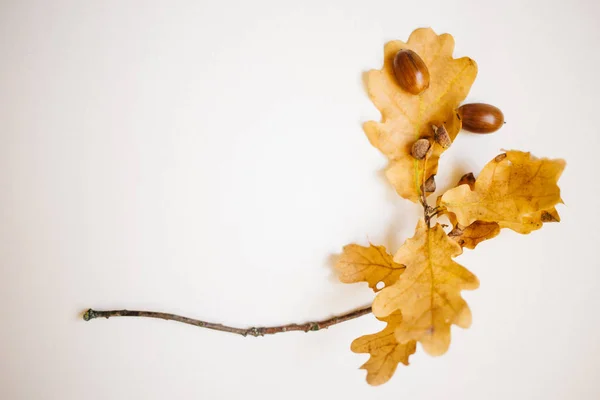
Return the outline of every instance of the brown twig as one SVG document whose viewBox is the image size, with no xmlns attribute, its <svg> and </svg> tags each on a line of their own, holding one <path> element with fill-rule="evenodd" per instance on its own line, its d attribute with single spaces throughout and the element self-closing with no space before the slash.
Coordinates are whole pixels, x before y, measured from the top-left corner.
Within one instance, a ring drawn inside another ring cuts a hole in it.
<svg viewBox="0 0 600 400">
<path fill-rule="evenodd" d="M 435 141 L 429 150 L 426 155 L 424 159 L 423 173 L 421 174 L 423 175 L 420 190 L 421 188 L 421 198 L 420 202 L 423 208 L 424 218 L 428 229 L 430 229 L 430 216 L 429 216 L 431 208 L 428 203 L 427 199 L 427 195 L 425 185 L 425 180 L 426 180 L 425 176 L 427 169 L 427 165 L 429 153 L 430 153 L 435 145 Z"/>
<path fill-rule="evenodd" d="M 428 216 L 429 219 L 436 217 L 440 215 L 443 215 L 445 211 L 445 209 L 438 207 L 434 208 L 432 208 L 430 213 Z"/>
<path fill-rule="evenodd" d="M 124 317 L 142 317 L 162 319 L 175 321 L 192 325 L 199 327 L 246 336 L 250 335 L 255 337 L 274 334 L 283 332 L 300 331 L 306 332 L 326 329 L 331 326 L 363 316 L 372 312 L 371 306 L 369 306 L 323 320 L 314 322 L 309 322 L 302 324 L 292 324 L 277 326 L 265 327 L 238 328 L 215 323 L 209 322 L 167 313 L 148 311 L 118 310 L 100 311 L 89 309 L 84 313 L 83 318 L 86 321 L 97 318 Z"/>
</svg>

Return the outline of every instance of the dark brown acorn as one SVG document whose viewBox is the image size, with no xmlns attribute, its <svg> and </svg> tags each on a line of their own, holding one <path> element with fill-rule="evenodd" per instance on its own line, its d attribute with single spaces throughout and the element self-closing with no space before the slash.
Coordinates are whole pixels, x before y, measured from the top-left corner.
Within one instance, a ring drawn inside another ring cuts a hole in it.
<svg viewBox="0 0 600 400">
<path fill-rule="evenodd" d="M 428 69 L 423 60 L 412 50 L 405 49 L 399 51 L 396 55 L 393 61 L 393 70 L 398 84 L 405 90 L 414 95 L 418 95 L 419 94 L 429 87 L 430 77 Z"/>
<path fill-rule="evenodd" d="M 500 109 L 491 105 L 482 103 L 463 104 L 458 110 L 458 114 L 462 122 L 462 128 L 470 132 L 484 134 L 495 132 L 504 124 L 504 116 Z"/>
</svg>

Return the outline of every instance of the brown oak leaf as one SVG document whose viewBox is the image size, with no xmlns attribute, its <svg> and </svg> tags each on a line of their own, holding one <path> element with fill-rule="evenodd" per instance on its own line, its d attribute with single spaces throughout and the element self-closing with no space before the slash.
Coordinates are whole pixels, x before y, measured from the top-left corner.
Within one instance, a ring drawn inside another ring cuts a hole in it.
<svg viewBox="0 0 600 400">
<path fill-rule="evenodd" d="M 496 236 L 500 233 L 500 226 L 494 222 L 476 221 L 466 227 L 462 228 L 458 225 L 454 225 L 454 229 L 447 235 L 457 242 L 462 247 L 473 249 L 480 243 Z"/>
</svg>

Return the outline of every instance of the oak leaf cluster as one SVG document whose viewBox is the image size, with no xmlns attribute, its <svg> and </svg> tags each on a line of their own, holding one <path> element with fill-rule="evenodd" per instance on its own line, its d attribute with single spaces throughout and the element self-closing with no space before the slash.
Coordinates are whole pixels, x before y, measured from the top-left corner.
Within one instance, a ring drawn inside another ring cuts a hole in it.
<svg viewBox="0 0 600 400">
<path fill-rule="evenodd" d="M 544 223 L 561 221 L 555 206 L 563 202 L 557 182 L 565 166 L 565 161 L 533 157 L 529 152 L 506 151 L 493 158 L 477 176 L 466 174 L 455 186 L 439 196 L 435 208 L 427 204 L 426 181 L 436 174 L 440 157 L 461 130 L 461 120 L 456 110 L 467 95 L 476 77 L 477 65 L 468 57 L 453 59 L 454 41 L 449 34 L 437 35 L 430 29 L 416 29 L 407 42 L 393 41 L 385 44 L 383 69 L 367 72 L 366 79 L 368 95 L 382 114 L 381 122 L 369 121 L 363 126 L 369 141 L 390 160 L 385 175 L 400 196 L 423 205 L 425 216 L 418 221 L 414 235 L 392 254 L 382 246 L 371 245 L 367 247 L 354 244 L 345 246 L 336 266 L 341 281 L 345 283 L 366 282 L 376 293 L 372 307 L 373 315 L 387 325 L 382 331 L 357 338 L 351 345 L 352 352 L 369 354 L 371 358 L 361 367 L 367 371 L 367 382 L 372 385 L 381 385 L 391 378 L 399 363 L 407 365 L 418 343 L 425 352 L 434 356 L 442 355 L 448 350 L 451 340 L 451 325 L 466 328 L 471 324 L 471 312 L 460 292 L 479 288 L 479 282 L 476 276 L 455 260 L 465 248 L 472 249 L 485 240 L 494 238 L 505 228 L 524 234 L 540 229 Z M 428 68 L 430 82 L 426 90 L 417 95 L 402 89 L 395 78 L 393 67 L 394 56 L 402 49 L 410 49 L 420 56 Z M 437 127 L 445 127 L 450 141 L 444 145 L 434 137 Z M 412 145 L 425 137 L 432 145 L 416 153 Z M 448 230 L 433 219 L 445 215 L 452 225 Z"/>
</svg>

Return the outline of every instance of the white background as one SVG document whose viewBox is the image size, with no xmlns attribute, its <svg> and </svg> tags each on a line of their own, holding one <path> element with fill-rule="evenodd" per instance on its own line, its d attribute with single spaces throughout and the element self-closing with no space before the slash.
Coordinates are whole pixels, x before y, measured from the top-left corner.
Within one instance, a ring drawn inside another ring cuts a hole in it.
<svg viewBox="0 0 600 400">
<path fill-rule="evenodd" d="M 596 1 L 347 1 L 0 1 L 0 399 L 280 399 L 599 399 L 600 329 L 598 180 L 600 3 Z M 566 158 L 568 166 L 560 182 L 566 205 L 559 208 L 563 220 L 525 237 L 508 231 L 458 259 L 481 279 L 481 289 L 464 294 L 474 313 L 470 330 L 454 329 L 449 353 L 435 359 L 420 351 L 384 387 L 369 388 L 359 367 L 368 358 L 348 350 L 352 339 L 382 327 L 371 315 L 316 333 L 291 333 L 261 338 L 245 338 L 165 321 L 124 318 L 83 322 L 80 314 L 87 308 L 155 309 L 240 326 L 275 324 L 320 319 L 370 303 L 374 294 L 364 285 L 337 284 L 329 261 L 348 242 L 384 244 L 394 250 L 412 234 L 420 208 L 396 196 L 380 174 L 387 161 L 367 142 L 360 123 L 380 116 L 364 94 L 361 72 L 381 66 L 383 44 L 390 39 L 407 39 L 412 29 L 423 26 L 455 35 L 457 56 L 469 55 L 479 63 L 479 74 L 467 101 L 486 101 L 503 109 L 508 124 L 490 136 L 461 135 L 441 160 L 438 188 L 445 189 L 465 172 L 477 171 L 503 148 L 528 150 L 539 156 Z"/>
</svg>

